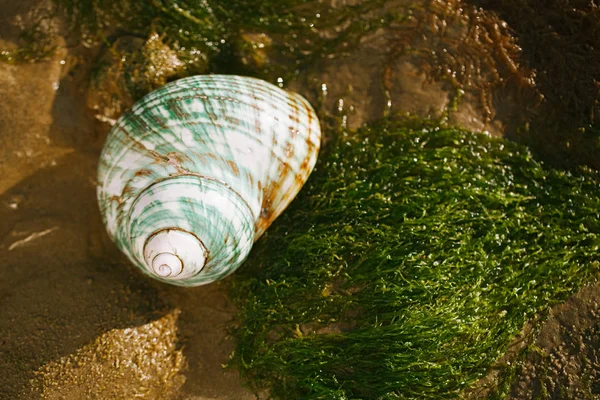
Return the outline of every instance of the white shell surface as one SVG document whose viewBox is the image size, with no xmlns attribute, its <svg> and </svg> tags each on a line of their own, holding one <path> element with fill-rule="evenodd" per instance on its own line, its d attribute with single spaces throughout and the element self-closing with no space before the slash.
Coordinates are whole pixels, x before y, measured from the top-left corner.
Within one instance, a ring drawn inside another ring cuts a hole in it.
<svg viewBox="0 0 600 400">
<path fill-rule="evenodd" d="M 221 278 L 232 272 L 245 260 L 254 242 L 295 197 L 313 169 L 320 146 L 320 126 L 314 110 L 304 98 L 257 79 L 230 75 L 207 75 L 185 78 L 171 83 L 147 95 L 122 116 L 110 132 L 101 155 L 98 172 L 98 198 L 101 212 L 109 235 L 124 253 L 145 272 L 162 281 L 185 286 L 201 285 Z"/>
</svg>

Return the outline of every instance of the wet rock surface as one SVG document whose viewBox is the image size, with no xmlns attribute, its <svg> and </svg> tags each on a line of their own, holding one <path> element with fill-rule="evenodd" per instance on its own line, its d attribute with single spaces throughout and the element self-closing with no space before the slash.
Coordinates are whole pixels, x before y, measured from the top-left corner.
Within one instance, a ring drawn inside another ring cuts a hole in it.
<svg viewBox="0 0 600 400">
<path fill-rule="evenodd" d="M 534 398 L 575 399 L 592 399 L 600 396 L 600 285 L 592 285 L 584 289 L 561 305 L 554 308 L 541 330 L 532 350 L 519 367 L 519 374 L 512 386 L 510 398 L 515 399 Z"/>
<path fill-rule="evenodd" d="M 96 118 L 111 125 L 115 123 L 117 118 L 131 107 L 135 101 L 147 93 L 165 84 L 174 78 L 184 76 L 183 71 L 184 62 L 180 60 L 176 52 L 163 42 L 159 34 L 154 34 L 146 41 L 138 37 L 126 36 L 120 38 L 108 49 L 104 53 L 98 62 L 99 66 L 93 73 L 86 97 L 87 105 L 95 114 Z"/>
</svg>

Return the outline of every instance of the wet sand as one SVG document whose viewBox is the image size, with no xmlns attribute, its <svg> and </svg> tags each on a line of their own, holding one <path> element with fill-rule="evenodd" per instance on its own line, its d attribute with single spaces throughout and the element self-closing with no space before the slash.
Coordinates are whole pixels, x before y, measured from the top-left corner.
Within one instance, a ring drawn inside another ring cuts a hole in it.
<svg viewBox="0 0 600 400">
<path fill-rule="evenodd" d="M 27 65 L 0 64 L 0 196 L 0 251 L 3 260 L 0 270 L 0 383 L 0 399 L 30 399 L 133 398 L 242 399 L 254 397 L 242 385 L 236 371 L 222 368 L 234 347 L 226 330 L 235 312 L 224 293 L 224 284 L 185 289 L 159 285 L 135 271 L 114 247 L 104 232 L 95 197 L 95 173 L 104 128 L 98 126 L 85 108 L 84 93 L 79 76 L 60 61 L 68 59 L 67 49 L 60 49 L 50 61 Z M 28 9 L 8 1 L 1 1 L 0 8 L 12 17 Z M 2 45 L 14 45 L 18 30 L 2 29 Z"/>
<path fill-rule="evenodd" d="M 0 336 L 2 340 L 0 348 L 0 398 L 36 398 L 40 393 L 45 398 L 128 398 L 139 391 L 140 382 L 132 377 L 134 372 L 143 377 L 148 398 L 169 398 L 177 396 L 179 386 L 196 398 L 250 398 L 249 393 L 242 388 L 236 372 L 222 368 L 233 348 L 225 330 L 235 312 L 225 297 L 222 285 L 191 289 L 171 288 L 156 284 L 132 269 L 109 241 L 104 232 L 95 198 L 95 176 L 98 148 L 93 142 L 91 120 L 79 116 L 85 114 L 76 98 L 60 98 L 65 92 L 51 88 L 57 77 L 59 59 L 37 65 L 13 67 L 1 65 L 2 95 L 0 131 L 6 136 L 1 156 L 3 161 L 0 201 L 0 248 L 4 258 L 0 274 Z M 28 86 L 20 82 L 36 77 Z"/>
</svg>

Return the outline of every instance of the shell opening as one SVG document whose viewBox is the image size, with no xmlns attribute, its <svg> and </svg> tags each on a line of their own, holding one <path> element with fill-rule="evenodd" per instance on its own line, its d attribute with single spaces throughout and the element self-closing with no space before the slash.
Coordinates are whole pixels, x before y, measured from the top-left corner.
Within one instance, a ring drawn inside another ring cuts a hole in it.
<svg viewBox="0 0 600 400">
<path fill-rule="evenodd" d="M 164 279 L 186 279 L 199 273 L 205 265 L 207 257 L 207 252 L 202 242 L 193 234 L 189 232 L 177 229 L 163 229 L 152 234 L 144 246 L 144 257 L 147 268 L 150 273 Z"/>
</svg>

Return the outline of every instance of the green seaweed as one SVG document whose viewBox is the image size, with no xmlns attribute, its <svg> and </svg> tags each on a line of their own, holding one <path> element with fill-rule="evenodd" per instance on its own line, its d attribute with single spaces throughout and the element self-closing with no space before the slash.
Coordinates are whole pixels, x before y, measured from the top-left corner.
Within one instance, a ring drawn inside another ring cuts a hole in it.
<svg viewBox="0 0 600 400">
<path fill-rule="evenodd" d="M 352 6 L 335 9 L 321 2 L 305 0 L 233 0 L 229 1 L 215 0 L 194 1 L 190 0 L 172 1 L 168 0 L 136 1 L 128 0 L 117 2 L 102 0 L 54 0 L 59 8 L 66 15 L 73 29 L 79 30 L 84 40 L 91 42 L 99 40 L 111 41 L 111 37 L 126 34 L 147 38 L 153 31 L 165 38 L 165 44 L 177 51 L 182 59 L 187 59 L 190 68 L 194 68 L 195 62 L 207 57 L 211 62 L 211 69 L 220 72 L 250 73 L 273 80 L 280 76 L 292 77 L 299 69 L 320 58 L 348 49 L 364 35 L 385 24 L 393 16 L 379 12 L 384 0 L 373 0 Z M 243 39 L 246 33 L 255 34 L 265 34 L 276 37 L 273 54 L 278 61 L 250 71 L 240 60 L 240 55 L 253 47 Z M 334 30 L 337 26 L 336 35 L 325 37 L 321 34 L 325 29 Z M 367 16 L 370 11 L 373 15 Z"/>
<path fill-rule="evenodd" d="M 203 70 L 208 58 L 214 71 L 244 73 L 268 77 L 272 80 L 282 77 L 289 80 L 301 69 L 321 58 L 343 54 L 353 48 L 364 35 L 388 24 L 396 18 L 395 14 L 384 10 L 385 0 L 371 0 L 342 7 L 334 7 L 324 2 L 312 0 L 178 0 L 119 1 L 99 0 L 53 0 L 54 10 L 47 12 L 46 18 L 54 18 L 58 15 L 64 15 L 71 30 L 87 47 L 102 43 L 110 45 L 121 36 L 133 36 L 146 39 L 155 34 L 165 38 L 165 44 L 177 52 L 189 70 L 186 75 L 197 73 L 197 69 Z M 240 60 L 241 54 L 254 51 L 252 44 L 243 39 L 248 34 L 265 34 L 276 39 L 270 53 L 275 59 L 273 63 L 250 68 Z M 21 62 L 42 60 L 52 53 L 52 49 L 39 47 L 40 42 L 51 40 L 54 36 L 46 32 L 41 36 L 38 31 L 36 38 L 27 39 L 22 47 L 11 53 L 3 51 L 1 61 Z M 22 53 L 27 54 L 26 58 L 16 56 Z"/>
<path fill-rule="evenodd" d="M 551 169 L 536 161 L 527 149 L 514 143 L 427 122 L 407 121 L 400 123 L 385 122 L 352 134 L 341 135 L 324 152 L 311 179 L 288 211 L 281 216 L 257 244 L 245 268 L 233 278 L 232 295 L 240 308 L 239 324 L 234 334 L 239 341 L 232 360 L 256 390 L 267 388 L 274 398 L 371 399 L 427 399 L 454 398 L 489 372 L 524 324 L 598 276 L 599 211 L 598 174 L 585 169 L 575 173 Z"/>
</svg>

